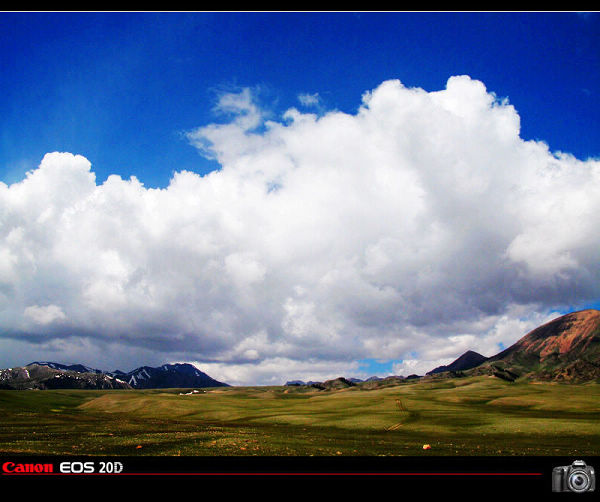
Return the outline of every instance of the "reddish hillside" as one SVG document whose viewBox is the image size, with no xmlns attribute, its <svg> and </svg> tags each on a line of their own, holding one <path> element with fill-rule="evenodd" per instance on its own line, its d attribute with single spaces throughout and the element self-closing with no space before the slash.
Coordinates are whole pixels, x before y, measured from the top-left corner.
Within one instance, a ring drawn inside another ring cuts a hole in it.
<svg viewBox="0 0 600 502">
<path fill-rule="evenodd" d="M 494 356 L 473 371 L 477 373 L 486 372 L 511 380 L 524 376 L 537 379 L 563 381 L 588 381 L 600 378 L 600 310 L 589 309 L 564 315 L 545 324 L 531 331 L 510 347 Z"/>
</svg>

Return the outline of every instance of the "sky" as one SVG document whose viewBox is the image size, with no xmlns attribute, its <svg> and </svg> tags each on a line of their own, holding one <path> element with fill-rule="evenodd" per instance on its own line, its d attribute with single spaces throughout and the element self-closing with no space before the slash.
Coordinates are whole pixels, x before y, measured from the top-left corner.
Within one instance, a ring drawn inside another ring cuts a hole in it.
<svg viewBox="0 0 600 502">
<path fill-rule="evenodd" d="M 257 12 L 47 13 L 0 12 L 0 367 L 13 367 L 41 359 L 128 371 L 138 366 L 190 361 L 214 378 L 235 385 L 270 385 L 295 380 L 422 374 L 471 350 L 492 356 L 540 324 L 569 311 L 600 307 L 600 13 Z"/>
</svg>

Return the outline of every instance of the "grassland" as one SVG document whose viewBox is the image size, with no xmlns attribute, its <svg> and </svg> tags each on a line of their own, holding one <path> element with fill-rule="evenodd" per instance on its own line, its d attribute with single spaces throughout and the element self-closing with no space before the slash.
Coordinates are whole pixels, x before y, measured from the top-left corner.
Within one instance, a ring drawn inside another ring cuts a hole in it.
<svg viewBox="0 0 600 502">
<path fill-rule="evenodd" d="M 541 383 L 510 383 L 493 377 L 481 376 L 430 382 L 412 382 L 375 390 L 363 390 L 358 387 L 332 391 L 289 387 L 237 387 L 206 389 L 201 394 L 181 395 L 182 390 L 122 390 L 100 391 L 64 390 L 30 391 L 0 391 L 0 452 L 27 455 L 278 455 L 597 455 L 600 450 L 600 384 L 578 385 Z M 432 449 L 424 450 L 423 444 L 430 444 Z"/>
</svg>

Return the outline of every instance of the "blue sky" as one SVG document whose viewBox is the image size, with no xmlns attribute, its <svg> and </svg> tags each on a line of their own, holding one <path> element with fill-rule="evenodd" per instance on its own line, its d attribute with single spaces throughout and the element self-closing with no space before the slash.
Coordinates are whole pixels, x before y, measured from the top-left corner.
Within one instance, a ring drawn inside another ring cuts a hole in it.
<svg viewBox="0 0 600 502">
<path fill-rule="evenodd" d="M 217 93 L 245 86 L 257 89 L 259 98 L 275 115 L 296 104 L 298 93 L 319 93 L 325 108 L 353 112 L 357 109 L 362 93 L 388 79 L 400 79 L 406 86 L 417 86 L 429 91 L 442 89 L 450 75 L 466 74 L 485 83 L 489 90 L 509 99 L 521 115 L 522 138 L 545 140 L 553 150 L 569 151 L 580 158 L 600 155 L 600 98 L 600 15 L 567 13 L 410 13 L 5 13 L 0 15 L 1 105 L 0 179 L 8 183 L 20 180 L 24 172 L 37 166 L 44 153 L 57 150 L 83 154 L 91 161 L 100 183 L 108 174 L 135 175 L 148 187 L 165 187 L 174 170 L 189 169 L 201 173 L 218 167 L 200 156 L 182 137 L 180 133 L 216 119 L 211 112 Z"/>
<path fill-rule="evenodd" d="M 281 383 L 291 379 L 316 380 L 343 375 L 365 378 L 375 374 L 421 374 L 472 349 L 489 356 L 559 314 L 600 304 L 600 13 L 212 13 L 0 13 L 0 326 L 0 367 L 44 359 L 126 371 L 142 364 L 193 362 L 213 377 L 232 384 Z"/>
</svg>

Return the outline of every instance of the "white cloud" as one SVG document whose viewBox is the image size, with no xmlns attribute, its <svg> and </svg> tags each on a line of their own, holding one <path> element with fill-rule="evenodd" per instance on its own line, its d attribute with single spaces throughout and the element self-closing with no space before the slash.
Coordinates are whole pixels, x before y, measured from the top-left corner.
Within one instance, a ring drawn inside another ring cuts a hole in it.
<svg viewBox="0 0 600 502">
<path fill-rule="evenodd" d="M 492 356 L 501 343 L 510 344 L 557 308 L 596 300 L 600 295 L 600 261 L 596 258 L 600 235 L 600 162 L 551 152 L 546 144 L 519 138 L 519 114 L 507 100 L 499 100 L 480 83 L 464 76 L 450 78 L 446 89 L 431 93 L 391 80 L 366 93 L 357 113 L 328 112 L 318 116 L 290 109 L 280 121 L 266 121 L 250 90 L 221 96 L 217 108 L 228 120 L 198 128 L 187 135 L 191 143 L 223 167 L 205 176 L 180 170 L 165 189 L 146 189 L 140 181 L 112 176 L 98 186 L 89 162 L 83 156 L 52 152 L 21 183 L 0 186 L 0 320 L 7 336 L 39 344 L 75 333 L 99 346 L 121 347 L 130 362 L 132 348 L 142 347 L 167 359 L 208 361 L 226 374 L 226 367 L 237 368 L 236 382 L 264 370 L 266 361 L 324 362 L 334 368 L 365 358 L 399 359 L 430 362 L 451 360 L 468 348 Z"/>
<path fill-rule="evenodd" d="M 320 382 L 344 376 L 357 375 L 365 376 L 360 370 L 357 362 L 340 362 L 324 361 L 316 359 L 312 360 L 300 361 L 293 359 L 276 357 L 267 359 L 255 364 L 236 364 L 192 362 L 199 369 L 219 381 L 223 381 L 232 385 L 282 385 L 289 381 L 300 380 L 307 382 Z"/>
<path fill-rule="evenodd" d="M 394 375 L 404 376 L 417 375 L 424 375 L 425 373 L 438 366 L 447 364 L 451 362 L 451 359 L 443 359 L 433 361 L 429 360 L 407 359 L 399 363 L 393 364 L 392 371 Z"/>
<path fill-rule="evenodd" d="M 24 316 L 30 318 L 36 324 L 46 325 L 58 320 L 65 320 L 66 316 L 60 307 L 55 305 L 40 306 L 32 305 L 24 309 Z"/>
</svg>

